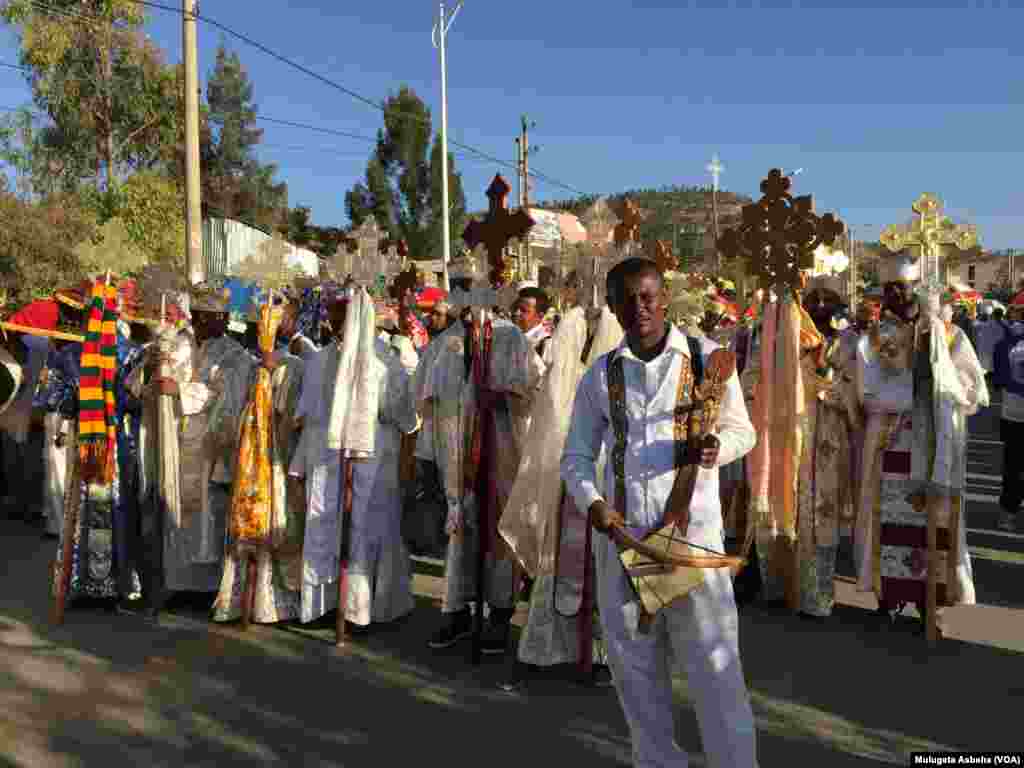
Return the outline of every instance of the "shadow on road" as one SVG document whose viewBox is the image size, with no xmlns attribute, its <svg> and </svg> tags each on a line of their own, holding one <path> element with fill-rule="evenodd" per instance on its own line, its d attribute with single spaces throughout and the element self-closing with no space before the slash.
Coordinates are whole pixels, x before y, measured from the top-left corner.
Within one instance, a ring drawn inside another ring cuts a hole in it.
<svg viewBox="0 0 1024 768">
<path fill-rule="evenodd" d="M 438 616 L 435 603 L 425 597 L 409 619 L 358 639 L 340 654 L 329 644 L 331 625 L 255 627 L 243 633 L 236 626 L 210 625 L 201 614 L 173 615 L 155 627 L 133 617 L 88 610 L 71 610 L 61 628 L 49 624 L 46 570 L 53 547 L 17 524 L 0 523 L 0 555 L 9 565 L 0 600 L 0 766 L 216 766 L 248 765 L 329 766 L 433 765 L 538 768 L 566 760 L 596 768 L 629 764 L 628 733 L 613 692 L 551 678 L 534 679 L 510 695 L 497 686 L 520 673 L 511 660 L 470 667 L 466 646 L 438 655 L 424 646 Z M 1009 749 L 1008 734 L 1017 733 L 1021 692 L 992 682 L 1024 680 L 1024 655 L 949 639 L 931 654 L 907 622 L 884 626 L 862 608 L 841 604 L 831 622 L 810 624 L 767 607 L 746 608 L 741 615 L 744 662 L 760 727 L 761 765 L 823 765 L 835 767 L 906 763 L 906 753 L 919 749 Z M 678 680 L 680 744 L 699 753 L 699 739 L 685 679 Z"/>
</svg>

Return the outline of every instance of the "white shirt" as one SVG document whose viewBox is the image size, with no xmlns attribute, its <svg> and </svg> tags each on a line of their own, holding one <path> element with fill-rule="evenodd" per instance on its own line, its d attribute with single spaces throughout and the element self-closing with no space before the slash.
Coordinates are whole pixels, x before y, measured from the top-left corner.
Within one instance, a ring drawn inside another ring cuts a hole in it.
<svg viewBox="0 0 1024 768">
<path fill-rule="evenodd" d="M 661 525 L 675 477 L 674 415 L 681 365 L 691 365 L 686 336 L 672 326 L 663 353 L 648 363 L 641 362 L 630 350 L 624 339 L 617 351 L 623 359 L 628 421 L 628 445 L 625 458 L 626 508 L 623 512 L 629 527 L 650 530 Z M 607 499 L 602 487 L 612 492 L 615 484 L 612 463 L 608 461 L 603 486 L 596 478 L 596 459 L 603 447 L 610 457 L 615 441 L 611 422 L 606 355 L 599 358 L 582 379 L 577 390 L 571 423 L 561 461 L 561 475 L 579 510 L 587 510 L 595 501 Z M 720 449 L 717 466 L 727 465 L 747 454 L 756 444 L 756 434 L 748 414 L 738 377 L 734 373 L 727 383 L 717 426 Z M 699 470 L 690 514 L 691 536 L 720 544 L 722 524 L 717 468 Z M 720 345 L 701 338 L 701 347 L 704 360 Z"/>
<path fill-rule="evenodd" d="M 545 368 L 550 367 L 552 361 L 551 346 L 550 340 L 551 335 L 546 325 L 542 321 L 524 334 L 531 347 L 541 358 L 545 365 Z M 539 350 L 541 342 L 549 338 L 549 340 L 544 346 L 543 355 Z"/>
</svg>

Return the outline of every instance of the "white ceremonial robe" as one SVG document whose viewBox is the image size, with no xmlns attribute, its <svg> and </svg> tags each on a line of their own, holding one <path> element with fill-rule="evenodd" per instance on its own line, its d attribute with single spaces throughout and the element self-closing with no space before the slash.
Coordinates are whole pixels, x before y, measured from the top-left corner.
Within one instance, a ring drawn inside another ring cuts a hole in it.
<svg viewBox="0 0 1024 768">
<path fill-rule="evenodd" d="M 378 381 L 378 417 L 373 458 L 354 462 L 348 592 L 346 620 L 358 625 L 396 620 L 412 611 L 414 604 L 411 588 L 411 562 L 401 535 L 401 493 L 398 470 L 401 435 L 416 431 L 417 418 L 412 399 L 408 374 L 388 344 L 377 339 L 372 374 Z M 327 423 L 330 403 L 325 401 L 325 377 L 334 343 L 321 350 L 307 362 L 296 418 L 304 418 L 303 435 L 290 469 L 292 476 L 305 478 L 308 504 L 303 551 L 300 621 L 306 624 L 337 608 L 340 535 L 341 451 L 327 449 Z M 326 391 L 333 394 L 333 382 L 329 382 Z"/>
<path fill-rule="evenodd" d="M 433 342 L 439 346 L 434 356 L 425 355 L 417 376 L 416 397 L 432 418 L 434 456 L 450 510 L 460 509 L 463 525 L 448 541 L 442 613 L 455 613 L 467 608 L 476 596 L 476 568 L 479 538 L 478 509 L 474 494 L 464 492 L 464 466 L 476 405 L 475 383 L 465 372 L 465 325 L 457 321 Z M 489 389 L 504 396 L 504 403 L 495 416 L 497 425 L 495 467 L 499 510 L 503 510 L 518 470 L 521 448 L 529 423 L 529 414 L 544 368 L 539 356 L 533 353 L 524 335 L 515 325 L 503 320 L 494 319 Z M 485 572 L 486 601 L 491 608 L 512 609 L 516 565 L 506 547 L 499 545 L 488 550 Z"/>
<path fill-rule="evenodd" d="M 531 347 L 538 355 L 544 364 L 545 368 L 550 367 L 553 360 L 551 339 L 552 335 L 548 327 L 542 322 L 524 334 Z M 541 348 L 543 341 L 543 351 Z"/>
<path fill-rule="evenodd" d="M 755 768 L 757 764 L 754 720 L 740 660 L 737 611 L 729 572 L 725 569 L 706 569 L 704 582 L 678 604 L 661 610 L 647 635 L 636 631 L 639 606 L 618 558 L 616 545 L 607 535 L 595 535 L 597 597 L 614 683 L 631 731 L 634 767 L 687 766 L 688 757 L 675 741 L 671 666 L 683 666 L 693 695 L 708 768 Z M 649 363 L 639 361 L 624 342 L 617 353 L 623 356 L 629 443 L 625 456 L 626 524 L 634 535 L 642 535 L 660 526 L 675 477 L 674 417 L 680 367 L 691 364 L 686 336 L 672 326 L 664 352 Z M 561 463 L 562 476 L 579 509 L 586 510 L 596 501 L 609 498 L 604 489 L 615 488 L 612 461 L 607 464 L 603 483 L 597 479 L 596 466 L 602 447 L 610 456 L 614 444 L 607 379 L 607 359 L 604 355 L 584 376 L 577 391 L 570 429 Z M 687 541 L 719 551 L 725 546 L 717 469 L 699 471 L 691 507 Z M 717 435 L 720 441 L 719 467 L 738 460 L 753 448 L 757 437 L 749 419 L 738 377 L 729 380 L 720 411 Z M 704 338 L 700 341 L 705 360 L 718 345 Z"/>
<path fill-rule="evenodd" d="M 221 582 L 227 510 L 230 503 L 230 486 L 237 447 L 238 420 L 248 396 L 249 385 L 255 362 L 239 343 L 226 335 L 205 341 L 198 349 L 190 331 L 178 335 L 170 366 L 172 377 L 178 382 L 181 416 L 174 427 L 180 436 L 180 476 L 182 523 L 181 528 L 171 528 L 165 520 L 163 524 L 163 568 L 164 588 L 169 591 L 216 592 Z M 129 390 L 137 397 L 145 396 L 139 442 L 139 499 L 145 506 L 150 500 L 150 483 L 156 483 L 159 439 L 154 393 L 144 385 L 144 366 L 140 365 L 128 380 Z"/>
</svg>

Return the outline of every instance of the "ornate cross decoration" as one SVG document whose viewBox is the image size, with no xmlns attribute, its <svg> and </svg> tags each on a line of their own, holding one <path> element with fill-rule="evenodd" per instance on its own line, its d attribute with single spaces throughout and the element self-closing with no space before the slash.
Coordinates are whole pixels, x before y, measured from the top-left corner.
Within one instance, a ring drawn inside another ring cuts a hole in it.
<svg viewBox="0 0 1024 768">
<path fill-rule="evenodd" d="M 757 278 L 761 288 L 781 290 L 787 288 L 797 291 L 801 288 L 802 279 L 801 272 L 814 267 L 814 250 L 822 244 L 831 245 L 845 232 L 845 225 L 831 213 L 819 217 L 814 212 L 813 198 L 809 195 L 795 198 L 790 194 L 791 180 L 778 169 L 772 169 L 760 185 L 762 196 L 759 201 L 742 207 L 742 224 L 724 232 L 716 245 L 726 258 L 744 258 L 747 263 L 747 273 Z"/>
<path fill-rule="evenodd" d="M 622 247 L 628 243 L 639 242 L 639 231 L 643 218 L 639 208 L 633 201 L 626 199 L 624 202 L 624 208 L 622 220 L 614 228 L 614 241 L 617 246 Z"/>
<path fill-rule="evenodd" d="M 358 257 L 353 270 L 353 278 L 365 287 L 374 285 L 378 274 L 383 274 L 380 252 L 381 233 L 375 218 L 371 214 L 354 233 L 357 246 Z"/>
<path fill-rule="evenodd" d="M 920 247 L 922 251 L 921 276 L 924 282 L 940 280 L 939 274 L 939 245 L 954 245 L 962 251 L 975 246 L 978 241 L 976 227 L 969 225 L 955 225 L 948 216 L 942 215 L 943 207 L 941 201 L 936 195 L 924 192 L 913 204 L 912 209 L 918 216 L 910 226 L 890 225 L 881 233 L 880 242 L 893 252 L 898 252 L 910 247 Z"/>
<path fill-rule="evenodd" d="M 671 244 L 663 240 L 656 240 L 647 249 L 649 258 L 654 261 L 662 272 L 674 272 L 679 270 L 678 260 L 673 253 Z"/>
<path fill-rule="evenodd" d="M 606 256 L 609 244 L 609 236 L 617 229 L 619 221 L 609 205 L 606 198 L 600 198 L 580 216 L 580 221 L 587 233 L 587 251 L 583 259 L 578 260 L 577 268 L 581 286 L 580 301 L 585 304 L 590 302 L 599 307 L 604 295 L 604 282 L 609 260 Z"/>
<path fill-rule="evenodd" d="M 463 234 L 463 240 L 470 249 L 475 249 L 479 245 L 485 246 L 491 268 L 490 276 L 492 284 L 499 285 L 505 282 L 505 272 L 506 268 L 504 250 L 510 240 L 524 238 L 535 223 L 526 211 L 520 209 L 513 213 L 508 210 L 506 199 L 511 189 L 499 173 L 493 180 L 486 192 L 489 202 L 489 211 L 487 216 L 482 222 L 470 221 Z"/>
</svg>

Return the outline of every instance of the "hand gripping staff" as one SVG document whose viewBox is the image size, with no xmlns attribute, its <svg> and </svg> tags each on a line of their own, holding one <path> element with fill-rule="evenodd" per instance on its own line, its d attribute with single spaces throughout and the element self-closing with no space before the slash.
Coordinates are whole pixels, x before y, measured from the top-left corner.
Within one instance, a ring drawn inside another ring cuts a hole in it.
<svg viewBox="0 0 1024 768">
<path fill-rule="evenodd" d="M 715 350 L 709 357 L 705 373 L 699 341 L 688 337 L 690 344 L 690 365 L 683 364 L 680 370 L 674 421 L 676 477 L 666 505 L 662 527 L 639 540 L 619 525 L 609 531 L 619 547 L 620 559 L 643 609 L 641 627 L 649 626 L 658 610 L 671 604 L 702 583 L 704 568 L 741 568 L 746 561 L 741 557 L 731 556 L 688 542 L 685 537 L 689 524 L 690 508 L 699 471 L 701 449 L 716 441 L 715 433 L 721 404 L 727 383 L 735 370 L 735 355 L 724 350 Z M 617 510 L 626 520 L 625 459 L 628 435 L 623 360 L 613 355 L 608 361 L 608 381 L 611 417 L 615 440 L 612 456 Z"/>
</svg>

